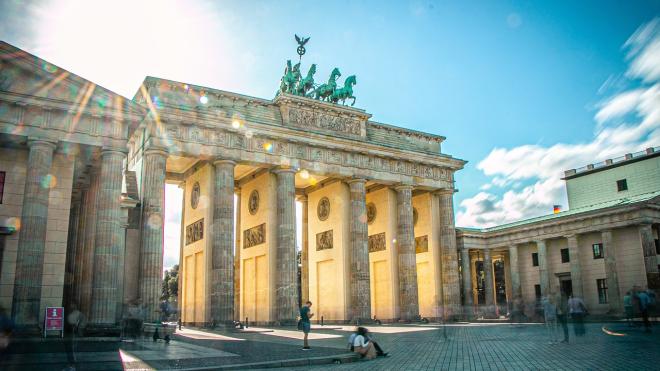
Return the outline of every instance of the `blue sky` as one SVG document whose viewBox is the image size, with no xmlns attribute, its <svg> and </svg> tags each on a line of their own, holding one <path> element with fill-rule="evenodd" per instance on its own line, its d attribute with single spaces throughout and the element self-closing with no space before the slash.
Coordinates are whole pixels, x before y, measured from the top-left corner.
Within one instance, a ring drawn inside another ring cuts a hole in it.
<svg viewBox="0 0 660 371">
<path fill-rule="evenodd" d="M 138 1 L 8 1 L 0 2 L 0 38 L 130 98 L 146 74 L 266 98 L 273 97 L 286 60 L 296 58 L 293 34 L 312 36 L 302 63 L 305 71 L 312 62 L 318 64 L 317 80 L 325 79 L 333 67 L 339 67 L 344 75 L 357 74 L 356 106 L 373 114 L 373 120 L 447 136 L 442 151 L 470 162 L 456 177 L 459 192 L 454 199 L 459 226 L 488 226 L 552 212 L 552 204 L 566 204 L 561 171 L 660 144 L 659 90 L 660 48 L 660 1 L 499 1 L 455 2 L 423 1 L 399 2 L 369 1 Z"/>
</svg>

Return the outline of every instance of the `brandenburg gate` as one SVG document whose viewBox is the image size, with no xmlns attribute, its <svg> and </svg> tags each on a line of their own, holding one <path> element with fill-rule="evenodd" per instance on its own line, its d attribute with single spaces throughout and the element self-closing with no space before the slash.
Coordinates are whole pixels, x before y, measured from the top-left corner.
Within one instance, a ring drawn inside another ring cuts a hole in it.
<svg viewBox="0 0 660 371">
<path fill-rule="evenodd" d="M 460 296 L 453 212 L 454 175 L 465 163 L 441 152 L 443 137 L 374 122 L 366 111 L 281 91 L 273 101 L 160 79 L 147 78 L 135 101 L 150 108 L 148 120 L 129 139 L 128 166 L 141 177 L 143 197 L 142 252 L 154 257 L 141 263 L 143 297 L 155 300 L 148 304 L 155 307 L 160 285 L 163 225 L 151 221 L 164 219 L 163 190 L 166 182 L 178 182 L 184 191 L 182 224 L 180 305 L 183 322 L 194 324 L 220 323 L 245 318 L 257 323 L 282 323 L 294 321 L 298 313 L 298 281 L 296 201 L 302 204 L 301 301 L 312 300 L 317 316 L 329 321 L 345 322 L 375 318 L 385 321 L 460 315 Z"/>
<path fill-rule="evenodd" d="M 339 87 L 340 69 L 333 69 L 326 84 L 314 84 L 315 64 L 302 76 L 299 64 L 288 63 L 275 98 L 263 99 L 148 76 L 130 100 L 5 43 L 0 43 L 1 70 L 0 89 L 0 174 L 6 175 L 5 198 L 0 215 L 11 223 L 0 230 L 0 246 L 4 251 L 0 305 L 12 309 L 12 316 L 19 327 L 39 327 L 46 307 L 64 305 L 67 313 L 80 308 L 88 328 L 114 332 L 133 307 L 139 307 L 146 321 L 158 321 L 163 269 L 166 183 L 178 184 L 183 191 L 181 231 L 179 307 L 183 323 L 197 325 L 222 324 L 247 318 L 251 323 L 280 324 L 296 321 L 299 302 L 312 301 L 317 318 L 328 322 L 353 323 L 376 318 L 381 321 L 451 318 L 461 315 L 461 299 L 453 209 L 454 175 L 466 163 L 441 152 L 444 137 L 375 122 L 365 110 L 353 108 L 356 76 L 347 76 Z"/>
</svg>

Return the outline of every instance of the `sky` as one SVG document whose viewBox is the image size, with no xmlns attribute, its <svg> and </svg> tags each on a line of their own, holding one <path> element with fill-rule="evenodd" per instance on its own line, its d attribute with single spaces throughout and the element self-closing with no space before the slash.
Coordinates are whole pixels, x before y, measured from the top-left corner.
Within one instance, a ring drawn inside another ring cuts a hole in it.
<svg viewBox="0 0 660 371">
<path fill-rule="evenodd" d="M 660 145 L 660 1 L 389 1 L 228 1 L 120 0 L 110 1 L 52 0 L 34 1 L 0 0 L 0 38 L 122 95 L 132 98 L 146 75 L 155 76 L 265 98 L 273 98 L 287 59 L 296 59 L 294 34 L 310 36 L 303 62 L 303 72 L 313 63 L 318 65 L 317 80 L 324 79 L 335 66 L 346 76 L 356 74 L 356 106 L 372 114 L 372 120 L 446 136 L 442 151 L 469 162 L 456 176 L 455 213 L 458 227 L 486 227 L 551 213 L 555 203 L 567 207 L 562 171 Z M 166 240 L 174 254 L 166 255 L 165 267 L 170 266 L 178 254 L 178 202 L 168 202 L 166 222 L 177 228 L 166 228 Z M 177 198 L 177 187 L 167 187 L 168 200 Z"/>
</svg>

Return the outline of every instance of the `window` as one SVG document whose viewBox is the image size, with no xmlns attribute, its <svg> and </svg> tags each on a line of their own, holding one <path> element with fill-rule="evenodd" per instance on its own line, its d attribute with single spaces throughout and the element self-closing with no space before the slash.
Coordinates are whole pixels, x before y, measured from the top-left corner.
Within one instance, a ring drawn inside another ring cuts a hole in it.
<svg viewBox="0 0 660 371">
<path fill-rule="evenodd" d="M 593 252 L 593 258 L 595 259 L 599 259 L 603 258 L 603 245 L 602 243 L 592 244 Z"/>
<path fill-rule="evenodd" d="M 561 255 L 561 259 L 562 263 L 565 263 L 570 262 L 569 249 L 567 248 L 565 248 L 560 250 Z"/>
<path fill-rule="evenodd" d="M 597 286 L 599 302 L 600 304 L 604 304 L 608 303 L 607 290 L 607 284 L 606 279 L 597 279 Z"/>
<path fill-rule="evenodd" d="M 6 172 L 2 171 L 0 173 L 0 204 L 2 204 L 3 200 L 3 195 L 4 187 Z"/>
<path fill-rule="evenodd" d="M 541 292 L 541 288 L 540 284 L 535 284 L 534 287 L 535 291 L 535 295 L 536 301 L 540 301 L 542 296 Z"/>
<path fill-rule="evenodd" d="M 532 264 L 533 266 L 537 266 L 539 265 L 538 258 L 538 253 L 532 253 Z"/>
<path fill-rule="evenodd" d="M 617 180 L 617 191 L 619 192 L 623 191 L 628 190 L 627 184 L 627 180 L 625 179 L 620 179 L 622 180 Z"/>
</svg>

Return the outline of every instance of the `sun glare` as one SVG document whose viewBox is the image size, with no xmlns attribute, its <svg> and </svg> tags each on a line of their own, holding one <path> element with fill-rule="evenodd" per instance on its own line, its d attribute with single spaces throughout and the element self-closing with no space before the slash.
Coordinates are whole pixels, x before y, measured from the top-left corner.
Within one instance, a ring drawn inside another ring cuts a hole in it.
<svg viewBox="0 0 660 371">
<path fill-rule="evenodd" d="M 202 67 L 208 69 L 208 61 L 198 57 L 200 51 L 208 50 L 208 44 L 218 42 L 209 40 L 210 37 L 217 38 L 218 19 L 207 3 L 167 0 L 117 0 L 110 2 L 75 0 L 53 0 L 45 3 L 35 10 L 39 25 L 36 31 L 37 53 L 69 70 L 129 97 L 133 95 L 146 75 L 161 75 L 172 78 L 185 77 L 186 71 L 195 71 Z"/>
</svg>

